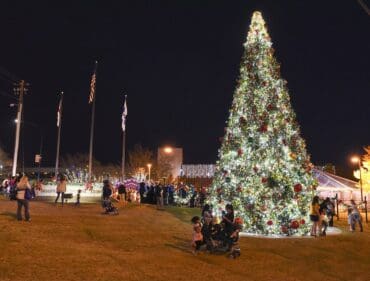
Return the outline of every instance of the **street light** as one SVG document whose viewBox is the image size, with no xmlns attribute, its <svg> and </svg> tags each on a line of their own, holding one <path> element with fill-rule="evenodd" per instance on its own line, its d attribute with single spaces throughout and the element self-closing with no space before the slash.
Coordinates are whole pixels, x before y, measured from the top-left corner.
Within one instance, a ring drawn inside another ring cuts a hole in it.
<svg viewBox="0 0 370 281">
<path fill-rule="evenodd" d="M 150 163 L 147 164 L 149 174 L 149 178 L 148 179 L 150 183 L 151 177 L 151 170 L 152 164 Z"/>
<path fill-rule="evenodd" d="M 164 150 L 165 153 L 168 154 L 172 153 L 173 152 L 173 148 L 171 147 L 165 147 Z"/>
<path fill-rule="evenodd" d="M 361 198 L 361 202 L 363 202 L 363 195 L 362 178 L 361 165 L 361 161 L 360 157 L 356 156 L 354 156 L 351 158 L 351 162 L 355 164 L 357 163 L 359 168 L 360 178 L 360 184 Z"/>
</svg>

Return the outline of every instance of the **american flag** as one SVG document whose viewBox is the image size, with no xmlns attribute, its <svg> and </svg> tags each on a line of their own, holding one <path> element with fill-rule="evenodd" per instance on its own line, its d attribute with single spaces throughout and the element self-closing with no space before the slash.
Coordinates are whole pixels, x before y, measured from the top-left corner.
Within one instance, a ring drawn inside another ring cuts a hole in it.
<svg viewBox="0 0 370 281">
<path fill-rule="evenodd" d="M 89 103 L 92 103 L 94 99 L 95 95 L 96 79 L 96 73 L 94 72 L 92 76 L 92 77 L 90 85 L 90 90 Z"/>
<path fill-rule="evenodd" d="M 57 127 L 59 127 L 61 123 L 62 107 L 63 96 L 63 92 L 61 93 L 61 97 L 60 99 L 58 108 L 57 113 Z"/>
<path fill-rule="evenodd" d="M 125 132 L 126 124 L 125 126 L 126 121 L 127 111 L 127 105 L 126 101 L 127 97 L 125 95 L 125 99 L 124 106 L 122 116 L 122 128 L 123 132 Z"/>
</svg>

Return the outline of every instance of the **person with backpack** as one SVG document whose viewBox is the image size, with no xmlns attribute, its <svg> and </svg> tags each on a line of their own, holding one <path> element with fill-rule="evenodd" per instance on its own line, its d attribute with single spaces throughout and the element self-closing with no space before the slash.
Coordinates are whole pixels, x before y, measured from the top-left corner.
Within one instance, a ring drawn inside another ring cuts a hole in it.
<svg viewBox="0 0 370 281">
<path fill-rule="evenodd" d="M 31 187 L 27 176 L 23 175 L 16 186 L 17 188 L 17 219 L 18 221 L 22 221 L 22 215 L 21 210 L 22 212 L 22 207 L 24 207 L 25 216 L 25 220 L 29 222 L 31 221 L 29 210 L 29 201 L 32 197 Z"/>
</svg>

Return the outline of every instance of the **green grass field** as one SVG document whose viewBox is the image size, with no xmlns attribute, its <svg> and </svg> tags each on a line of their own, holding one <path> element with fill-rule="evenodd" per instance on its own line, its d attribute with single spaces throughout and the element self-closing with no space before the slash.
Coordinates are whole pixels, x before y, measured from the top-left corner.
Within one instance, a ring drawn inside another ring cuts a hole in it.
<svg viewBox="0 0 370 281">
<path fill-rule="evenodd" d="M 343 235 L 312 239 L 308 238 L 294 239 L 241 238 L 240 242 L 242 254 L 237 260 L 228 259 L 224 254 L 214 255 L 203 253 L 193 257 L 190 250 L 191 229 L 190 218 L 200 212 L 196 209 L 170 207 L 164 210 L 157 210 L 154 206 L 140 205 L 120 206 L 120 214 L 116 216 L 102 215 L 102 210 L 99 204 L 90 204 L 77 207 L 67 205 L 63 207 L 43 202 L 30 202 L 32 222 L 18 222 L 15 218 L 16 202 L 1 199 L 0 204 L 0 280 L 60 280 L 67 281 L 90 280 L 213 280 L 318 280 L 322 281 L 335 280 L 370 281 L 370 232 L 367 224 L 363 233 L 348 233 L 345 220 L 339 221 L 344 230 Z"/>
</svg>

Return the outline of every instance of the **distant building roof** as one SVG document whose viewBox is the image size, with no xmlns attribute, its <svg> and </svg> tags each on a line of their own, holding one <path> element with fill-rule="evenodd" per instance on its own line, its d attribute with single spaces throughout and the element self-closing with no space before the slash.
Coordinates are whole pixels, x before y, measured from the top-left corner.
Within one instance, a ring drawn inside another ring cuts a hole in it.
<svg viewBox="0 0 370 281">
<path fill-rule="evenodd" d="M 317 180 L 319 185 L 318 188 L 321 189 L 330 189 L 330 190 L 334 189 L 349 190 L 358 189 L 358 183 L 354 181 L 326 172 L 316 168 L 313 168 L 313 175 Z M 184 165 L 183 163 L 181 171 L 181 176 L 192 178 L 213 178 L 215 170 L 215 165 L 211 164 L 207 164 L 191 165 L 190 164 Z"/>
<path fill-rule="evenodd" d="M 313 169 L 313 173 L 319 184 L 319 188 L 324 188 L 331 189 L 335 188 L 342 189 L 358 189 L 358 183 L 354 181 L 345 178 L 329 173 L 323 171 L 318 169 Z"/>
</svg>

